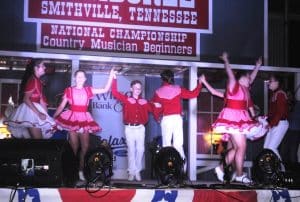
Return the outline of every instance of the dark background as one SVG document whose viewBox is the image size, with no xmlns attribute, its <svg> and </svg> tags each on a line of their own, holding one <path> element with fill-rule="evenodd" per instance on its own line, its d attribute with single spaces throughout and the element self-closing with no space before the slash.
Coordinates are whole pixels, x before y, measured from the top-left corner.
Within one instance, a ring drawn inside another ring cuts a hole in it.
<svg viewBox="0 0 300 202">
<path fill-rule="evenodd" d="M 280 66 L 300 67 L 300 59 L 299 55 L 300 51 L 300 38 L 299 40 L 300 32 L 300 0 L 273 0 L 269 2 L 269 61 L 269 65 Z M 278 45 L 281 44 L 281 46 Z"/>
</svg>

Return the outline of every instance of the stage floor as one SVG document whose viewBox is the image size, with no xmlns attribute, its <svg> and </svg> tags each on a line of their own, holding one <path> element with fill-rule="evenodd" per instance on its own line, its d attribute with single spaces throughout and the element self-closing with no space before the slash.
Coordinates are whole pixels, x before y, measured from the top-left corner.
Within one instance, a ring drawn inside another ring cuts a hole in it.
<svg viewBox="0 0 300 202">
<path fill-rule="evenodd" d="M 114 179 L 116 180 L 111 180 L 110 184 L 111 188 L 142 189 L 163 189 L 170 188 L 191 189 L 202 189 L 206 188 L 225 189 L 257 189 L 266 188 L 264 187 L 260 187 L 252 185 L 245 185 L 241 183 L 237 183 L 233 182 L 229 184 L 222 184 L 221 182 L 217 181 L 194 181 L 184 180 L 182 184 L 170 185 L 164 185 L 160 183 L 156 180 L 143 180 L 139 182 L 138 181 L 118 180 Z M 96 183 L 91 183 L 90 187 L 95 186 L 97 187 L 102 186 L 102 182 L 98 182 Z M 77 188 L 82 188 L 80 184 Z"/>
<path fill-rule="evenodd" d="M 140 182 L 123 180 L 111 180 L 110 186 L 102 186 L 102 182 L 92 183 L 88 186 L 74 187 L 17 187 L 0 187 L 0 201 L 10 201 L 19 202 L 23 201 L 36 202 L 57 202 L 61 201 L 66 202 L 106 201 L 112 202 L 135 201 L 133 202 L 160 201 L 178 201 L 187 202 L 191 201 L 218 202 L 229 202 L 236 201 L 251 202 L 260 201 L 258 202 L 273 201 L 300 202 L 300 189 L 293 189 L 281 187 L 260 187 L 252 185 L 244 186 L 242 184 L 234 183 L 230 185 L 224 185 L 218 182 L 211 182 L 203 181 L 191 182 L 185 181 L 181 186 L 159 186 L 156 180 L 144 180 Z"/>
</svg>

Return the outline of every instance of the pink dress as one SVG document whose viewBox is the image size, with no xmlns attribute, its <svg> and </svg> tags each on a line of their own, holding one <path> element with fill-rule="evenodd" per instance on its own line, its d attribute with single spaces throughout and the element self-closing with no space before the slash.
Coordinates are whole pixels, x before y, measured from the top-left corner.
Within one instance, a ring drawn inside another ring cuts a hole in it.
<svg viewBox="0 0 300 202">
<path fill-rule="evenodd" d="M 227 90 L 225 103 L 225 107 L 223 108 L 214 124 L 212 126 L 214 132 L 226 134 L 230 134 L 234 135 L 241 134 L 245 135 L 250 134 L 257 133 L 262 130 L 262 125 L 258 122 L 252 119 L 249 114 L 248 109 L 251 102 L 250 96 L 248 88 L 244 87 L 240 85 L 236 82 L 236 83 L 232 91 Z"/>
<path fill-rule="evenodd" d="M 101 129 L 97 123 L 93 119 L 90 113 L 87 111 L 88 109 L 89 100 L 93 97 L 92 88 L 89 86 L 81 89 L 74 87 L 69 87 L 65 89 L 64 93 L 64 97 L 67 98 L 69 105 L 70 105 L 68 110 L 62 112 L 55 120 L 57 124 L 59 129 L 63 129 L 69 131 L 84 133 L 85 132 L 92 133 L 100 131 Z"/>
</svg>

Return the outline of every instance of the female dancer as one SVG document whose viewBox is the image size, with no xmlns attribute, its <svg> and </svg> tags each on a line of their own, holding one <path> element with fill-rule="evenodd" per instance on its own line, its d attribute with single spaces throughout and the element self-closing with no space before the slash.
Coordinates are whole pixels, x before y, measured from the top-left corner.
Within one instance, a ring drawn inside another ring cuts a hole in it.
<svg viewBox="0 0 300 202">
<path fill-rule="evenodd" d="M 270 77 L 269 84 L 269 88 L 272 92 L 271 97 L 269 103 L 269 109 L 267 117 L 268 117 L 267 120 L 269 124 L 268 128 L 269 128 L 264 144 L 264 148 L 267 148 L 273 150 L 278 156 L 281 159 L 280 155 L 278 151 L 278 146 L 279 146 L 287 131 L 289 126 L 289 123 L 287 119 L 288 117 L 288 99 L 287 95 L 282 89 L 282 78 L 278 75 L 273 73 Z"/>
<path fill-rule="evenodd" d="M 254 71 L 250 74 L 246 72 L 242 72 L 235 77 L 234 73 L 230 67 L 227 53 L 224 52 L 220 58 L 224 61 L 225 69 L 228 76 L 228 82 L 225 97 L 225 106 L 219 115 L 216 121 L 212 126 L 213 130 L 218 133 L 229 134 L 232 141 L 233 147 L 227 154 L 226 159 L 228 165 L 234 162 L 236 169 L 236 174 L 235 181 L 240 182 L 246 183 L 250 183 L 251 181 L 243 172 L 244 159 L 246 148 L 246 134 L 251 133 L 258 133 L 258 131 L 263 134 L 265 133 L 263 125 L 257 122 L 250 117 L 248 110 L 249 106 L 253 105 L 250 98 L 249 87 L 253 81 L 261 64 L 261 60 L 259 59 L 256 64 Z M 223 182 L 224 173 L 221 165 L 217 167 L 216 166 L 215 171 L 219 180 Z"/>
<path fill-rule="evenodd" d="M 108 91 L 111 86 L 112 80 L 115 73 L 113 68 L 110 73 L 109 78 L 104 88 L 94 88 L 90 86 L 85 86 L 86 79 L 86 73 L 82 70 L 77 70 L 74 75 L 75 81 L 75 86 L 69 87 L 65 89 L 63 98 L 61 102 L 53 116 L 54 117 L 59 129 L 63 129 L 69 132 L 69 142 L 75 155 L 77 155 L 78 150 L 80 146 L 79 161 L 79 179 L 84 181 L 85 179 L 83 173 L 84 162 L 84 158 L 89 146 L 89 133 L 94 133 L 100 131 L 100 127 L 93 119 L 91 115 L 88 111 L 89 100 L 93 97 L 94 94 L 100 94 L 108 92 Z M 67 111 L 62 112 L 65 107 L 68 102 L 70 107 Z"/>
<path fill-rule="evenodd" d="M 45 67 L 43 59 L 32 59 L 27 66 L 22 80 L 20 93 L 20 101 L 23 102 L 19 106 L 8 118 L 6 122 L 11 133 L 13 137 L 18 138 L 28 138 L 39 139 L 48 138 L 52 137 L 54 130 L 55 125 L 55 121 L 47 114 L 47 102 L 45 97 L 43 94 L 43 87 L 41 82 L 40 77 L 45 74 Z"/>
</svg>

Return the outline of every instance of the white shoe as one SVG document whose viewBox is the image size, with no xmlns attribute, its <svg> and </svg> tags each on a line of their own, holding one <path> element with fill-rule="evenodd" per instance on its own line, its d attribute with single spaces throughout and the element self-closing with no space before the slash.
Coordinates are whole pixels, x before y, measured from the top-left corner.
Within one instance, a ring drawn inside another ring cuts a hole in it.
<svg viewBox="0 0 300 202">
<path fill-rule="evenodd" d="M 236 182 L 240 182 L 245 184 L 249 184 L 252 183 L 252 180 L 249 179 L 246 175 L 247 174 L 244 174 L 240 176 L 236 176 L 235 179 Z"/>
<path fill-rule="evenodd" d="M 141 176 L 139 172 L 137 173 L 136 173 L 135 177 L 136 181 L 141 181 Z"/>
<path fill-rule="evenodd" d="M 128 179 L 128 181 L 133 181 L 134 179 L 134 175 L 129 174 Z"/>
<path fill-rule="evenodd" d="M 218 166 L 213 170 L 215 170 L 215 174 L 216 174 L 218 180 L 222 182 L 224 181 L 224 173 L 221 169 L 220 166 Z"/>
<path fill-rule="evenodd" d="M 84 176 L 83 171 L 79 171 L 79 180 L 84 181 L 86 180 Z"/>
</svg>

